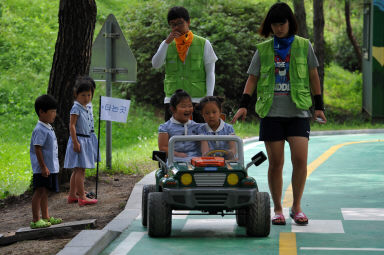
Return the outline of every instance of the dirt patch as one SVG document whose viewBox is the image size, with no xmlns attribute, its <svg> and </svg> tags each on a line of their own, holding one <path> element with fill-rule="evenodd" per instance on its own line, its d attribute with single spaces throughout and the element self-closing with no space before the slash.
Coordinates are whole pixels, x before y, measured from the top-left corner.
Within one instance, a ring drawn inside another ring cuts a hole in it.
<svg viewBox="0 0 384 255">
<path fill-rule="evenodd" d="M 51 216 L 62 218 L 66 222 L 89 219 L 97 219 L 97 229 L 101 229 L 123 210 L 134 186 L 142 177 L 137 175 L 114 175 L 110 176 L 104 175 L 99 177 L 98 192 L 98 204 L 94 205 L 81 207 L 76 204 L 67 204 L 67 197 L 69 189 L 69 184 L 62 186 L 59 193 L 50 193 L 48 200 L 49 212 Z M 0 233 L 5 234 L 16 231 L 20 228 L 29 226 L 30 221 L 32 220 L 31 203 L 32 194 L 27 193 L 22 196 L 5 200 L 0 203 Z M 24 255 L 37 254 L 56 254 L 80 231 L 75 231 L 64 236 L 45 238 L 34 240 L 22 241 L 5 246 L 0 246 L 0 254 Z M 85 185 L 86 190 L 95 192 L 95 177 L 86 180 Z"/>
</svg>

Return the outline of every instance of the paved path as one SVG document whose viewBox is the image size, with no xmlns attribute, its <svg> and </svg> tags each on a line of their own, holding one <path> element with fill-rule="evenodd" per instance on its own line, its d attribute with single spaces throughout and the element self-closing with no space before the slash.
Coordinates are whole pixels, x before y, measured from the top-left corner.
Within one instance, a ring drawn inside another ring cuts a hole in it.
<svg viewBox="0 0 384 255">
<path fill-rule="evenodd" d="M 284 205 L 287 226 L 272 226 L 270 236 L 266 238 L 250 238 L 246 236 L 245 229 L 237 226 L 234 216 L 206 216 L 186 215 L 173 217 L 171 238 L 149 238 L 140 220 L 141 190 L 143 183 L 155 182 L 153 174 L 145 177 L 135 188 L 125 210 L 103 230 L 104 234 L 97 243 L 100 247 L 93 245 L 88 254 L 127 254 L 131 255 L 140 254 L 274 254 L 384 254 L 384 164 L 384 133 L 366 134 L 319 136 L 311 137 L 308 162 L 308 178 L 302 203 L 303 210 L 310 218 L 309 226 L 299 226 L 289 220 L 288 212 L 291 201 L 290 177 L 292 170 L 288 145 L 286 144 L 284 176 Z M 249 174 L 256 178 L 260 191 L 268 191 L 267 176 L 268 163 L 249 168 Z M 245 159 L 249 159 L 252 155 L 261 150 L 265 151 L 264 145 L 258 141 L 245 144 Z M 71 247 L 78 251 L 78 246 L 69 244 L 60 254 L 67 254 Z M 102 251 L 108 241 L 109 245 Z"/>
</svg>

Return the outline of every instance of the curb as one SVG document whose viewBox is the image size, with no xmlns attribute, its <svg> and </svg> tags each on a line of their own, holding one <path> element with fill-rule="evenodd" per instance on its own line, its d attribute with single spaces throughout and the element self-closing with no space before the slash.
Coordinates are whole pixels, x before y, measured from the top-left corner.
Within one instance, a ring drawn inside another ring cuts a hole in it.
<svg viewBox="0 0 384 255">
<path fill-rule="evenodd" d="M 133 222 L 141 212 L 141 205 L 142 187 L 147 184 L 154 184 L 155 178 L 155 171 L 153 171 L 145 176 L 142 180 L 135 185 L 128 200 L 124 210 L 119 214 L 101 230 L 83 230 L 72 239 L 57 255 L 97 255 L 103 250 Z"/>
<path fill-rule="evenodd" d="M 155 171 L 153 171 L 145 176 L 142 180 L 135 185 L 128 200 L 124 210 L 119 214 L 101 230 L 83 230 L 72 239 L 57 255 L 70 255 L 74 254 L 81 255 L 97 255 L 103 250 L 133 222 L 141 212 L 141 205 L 142 187 L 147 184 L 154 184 L 155 178 Z M 359 130 L 347 130 L 325 131 L 315 131 L 311 132 L 311 136 L 341 135 L 354 134 L 369 134 L 384 133 L 384 129 L 361 129 Z M 243 139 L 244 144 L 259 141 L 259 137 L 253 137 L 251 138 Z"/>
</svg>

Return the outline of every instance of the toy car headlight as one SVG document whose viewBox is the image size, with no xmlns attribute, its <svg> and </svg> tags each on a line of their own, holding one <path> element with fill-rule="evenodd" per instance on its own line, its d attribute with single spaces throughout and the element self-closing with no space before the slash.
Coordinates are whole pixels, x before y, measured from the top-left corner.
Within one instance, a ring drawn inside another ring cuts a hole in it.
<svg viewBox="0 0 384 255">
<path fill-rule="evenodd" d="M 238 184 L 239 180 L 239 178 L 237 174 L 232 173 L 228 175 L 227 178 L 227 182 L 228 184 L 233 186 L 234 185 Z"/>
<path fill-rule="evenodd" d="M 189 173 L 185 173 L 181 175 L 181 179 L 180 180 L 183 185 L 186 186 L 190 185 L 192 182 L 192 175 Z"/>
</svg>

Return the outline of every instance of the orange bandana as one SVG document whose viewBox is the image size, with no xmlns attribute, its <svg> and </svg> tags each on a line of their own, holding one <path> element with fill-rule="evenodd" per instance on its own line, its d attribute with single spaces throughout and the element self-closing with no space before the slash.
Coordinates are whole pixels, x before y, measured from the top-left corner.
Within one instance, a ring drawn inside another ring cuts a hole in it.
<svg viewBox="0 0 384 255">
<path fill-rule="evenodd" d="M 175 38 L 175 41 L 178 54 L 182 62 L 184 62 L 186 57 L 187 52 L 191 44 L 193 39 L 193 35 L 192 31 L 189 31 L 189 32 L 183 35 L 178 38 Z"/>
</svg>

